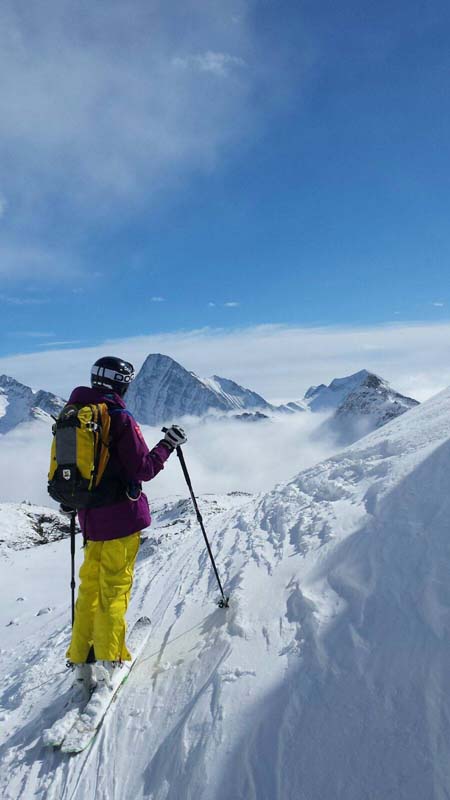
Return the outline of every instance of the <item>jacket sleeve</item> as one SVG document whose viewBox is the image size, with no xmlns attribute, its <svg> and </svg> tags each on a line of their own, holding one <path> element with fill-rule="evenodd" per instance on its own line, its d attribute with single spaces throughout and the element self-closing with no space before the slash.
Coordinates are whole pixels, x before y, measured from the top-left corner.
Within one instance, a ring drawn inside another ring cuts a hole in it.
<svg viewBox="0 0 450 800">
<path fill-rule="evenodd" d="M 132 416 L 121 414 L 121 429 L 117 441 L 117 455 L 128 481 L 148 481 L 154 478 L 163 468 L 165 463 L 172 451 L 162 440 L 151 450 L 149 450 L 139 426 Z"/>
</svg>

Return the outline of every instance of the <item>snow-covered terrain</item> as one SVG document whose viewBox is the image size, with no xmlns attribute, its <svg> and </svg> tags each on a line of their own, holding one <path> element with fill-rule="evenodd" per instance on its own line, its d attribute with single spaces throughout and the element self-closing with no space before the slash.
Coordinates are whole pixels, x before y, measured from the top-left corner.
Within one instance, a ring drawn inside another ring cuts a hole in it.
<svg viewBox="0 0 450 800">
<path fill-rule="evenodd" d="M 52 415 L 57 416 L 64 404 L 64 400 L 44 390 L 36 391 L 6 375 L 0 375 L 0 433 L 6 433 L 22 423 Z"/>
<path fill-rule="evenodd" d="M 25 549 L 59 540 L 69 534 L 69 524 L 66 517 L 55 510 L 34 505 L 28 502 L 18 504 L 12 503 L 0 503 L 0 554 L 5 555 L 6 549 L 18 550 Z"/>
<path fill-rule="evenodd" d="M 303 400 L 312 412 L 333 412 L 329 420 L 319 428 L 319 435 L 332 437 L 341 445 L 352 443 L 419 404 L 416 400 L 404 396 L 392 389 L 388 382 L 376 375 L 364 370 L 344 378 L 335 379 L 327 386 L 310 387 Z"/>
<path fill-rule="evenodd" d="M 197 524 L 185 500 L 169 499 L 159 510 L 140 551 L 129 619 L 145 614 L 153 619 L 150 642 L 89 751 L 72 758 L 43 749 L 39 733 L 59 716 L 71 680 L 63 665 L 69 634 L 69 556 L 67 540 L 3 554 L 1 563 L 2 603 L 0 793 L 6 800 L 34 797 L 51 800 L 117 800 L 130 797 L 140 800 L 238 800 L 447 800 L 450 795 L 450 613 L 450 495 L 448 488 L 450 453 L 450 390 L 386 425 L 346 450 L 259 497 L 234 495 L 200 500 L 221 576 L 231 597 L 229 610 L 217 609 L 215 581 Z"/>
<path fill-rule="evenodd" d="M 274 408 L 257 394 L 242 387 L 230 380 L 215 376 L 211 378 L 201 378 L 190 372 L 168 356 L 159 354 L 151 354 L 147 358 L 127 394 L 127 405 L 139 422 L 149 425 L 158 425 L 164 422 L 171 422 L 186 415 L 202 417 L 212 411 L 222 412 L 249 410 L 270 411 Z"/>
<path fill-rule="evenodd" d="M 303 400 L 313 412 L 322 411 L 335 411 L 348 397 L 352 393 L 360 387 L 367 379 L 371 374 L 367 370 L 363 369 L 351 375 L 340 378 L 333 379 L 329 385 L 321 384 L 317 386 L 311 386 L 305 394 Z"/>
</svg>

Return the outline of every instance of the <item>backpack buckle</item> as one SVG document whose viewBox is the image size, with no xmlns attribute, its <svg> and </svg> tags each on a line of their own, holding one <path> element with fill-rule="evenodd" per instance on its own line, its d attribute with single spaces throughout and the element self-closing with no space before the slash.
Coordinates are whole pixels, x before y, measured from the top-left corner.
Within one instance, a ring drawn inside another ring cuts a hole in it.
<svg viewBox="0 0 450 800">
<path fill-rule="evenodd" d="M 85 426 L 87 430 L 94 431 L 92 432 L 96 432 L 99 430 L 99 426 L 98 423 L 91 421 L 92 422 L 87 422 Z"/>
</svg>

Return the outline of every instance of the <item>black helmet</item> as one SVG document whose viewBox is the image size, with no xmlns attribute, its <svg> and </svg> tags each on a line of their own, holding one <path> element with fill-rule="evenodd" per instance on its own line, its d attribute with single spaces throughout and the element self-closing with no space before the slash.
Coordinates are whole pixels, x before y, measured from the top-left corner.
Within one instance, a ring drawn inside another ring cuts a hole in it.
<svg viewBox="0 0 450 800">
<path fill-rule="evenodd" d="M 102 357 L 95 362 L 91 370 L 91 386 L 96 387 L 109 389 L 117 393 L 123 398 L 129 385 L 135 376 L 134 368 L 132 364 L 116 357 Z"/>
</svg>

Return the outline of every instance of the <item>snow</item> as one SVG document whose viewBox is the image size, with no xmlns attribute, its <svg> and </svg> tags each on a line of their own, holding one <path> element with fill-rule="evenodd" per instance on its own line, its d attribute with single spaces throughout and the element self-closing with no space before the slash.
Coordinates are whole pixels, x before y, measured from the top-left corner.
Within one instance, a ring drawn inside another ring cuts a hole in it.
<svg viewBox="0 0 450 800">
<path fill-rule="evenodd" d="M 57 415 L 65 403 L 62 399 L 44 390 L 36 391 L 6 375 L 0 375 L 0 434 L 4 434 L 25 422 L 35 419 L 46 420 L 50 421 L 52 415 Z"/>
<path fill-rule="evenodd" d="M 347 397 L 351 393 L 361 386 L 365 380 L 369 377 L 370 373 L 365 369 L 348 376 L 334 379 L 327 387 L 323 384 L 316 386 L 311 386 L 304 395 L 303 402 L 308 404 L 309 408 L 313 411 L 323 411 L 336 410 L 338 407 Z"/>
<path fill-rule="evenodd" d="M 0 571 L 4 599 L 0 612 L 2 630 L 0 716 L 0 795 L 7 800 L 36 797 L 64 800 L 132 798 L 158 800 L 245 798 L 249 800 L 425 800 L 446 800 L 450 795 L 450 647 L 450 543 L 449 532 L 450 394 L 450 390 L 409 411 L 342 452 L 261 496 L 229 495 L 199 498 L 221 578 L 232 599 L 228 611 L 216 607 L 217 587 L 194 514 L 184 498 L 167 498 L 156 502 L 155 522 L 139 552 L 129 620 L 148 614 L 152 621 L 151 639 L 91 748 L 75 758 L 44 750 L 39 733 L 57 719 L 71 680 L 64 670 L 64 654 L 69 638 L 69 556 L 67 540 L 1 554 Z M 44 606 L 53 611 L 37 617 Z"/>
<path fill-rule="evenodd" d="M 6 395 L 6 394 L 1 391 L 0 392 L 0 417 L 4 417 L 7 413 L 8 399 Z"/>
<path fill-rule="evenodd" d="M 25 549 L 57 540 L 69 534 L 69 523 L 66 517 L 55 510 L 47 507 L 32 505 L 26 501 L 20 504 L 10 503 L 0 503 L 0 555 L 5 553 L 5 549 Z"/>
<path fill-rule="evenodd" d="M 350 444 L 418 405 L 416 400 L 404 396 L 392 389 L 388 383 L 375 374 L 363 370 L 353 375 L 332 381 L 329 386 L 312 387 L 305 395 L 305 400 L 313 412 L 331 410 L 333 414 L 319 429 L 318 433 L 324 437 L 331 437 L 341 446 Z"/>
<path fill-rule="evenodd" d="M 150 425 L 160 425 L 164 423 L 171 423 L 184 415 L 203 416 L 210 412 L 223 413 L 243 409 L 271 410 L 272 406 L 257 394 L 240 386 L 232 381 L 216 376 L 212 378 L 201 378 L 187 370 L 171 358 L 161 354 L 149 354 L 127 394 L 127 405 L 140 423 Z"/>
</svg>

